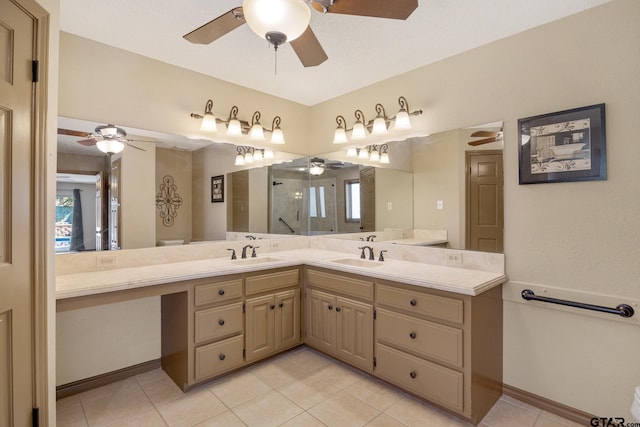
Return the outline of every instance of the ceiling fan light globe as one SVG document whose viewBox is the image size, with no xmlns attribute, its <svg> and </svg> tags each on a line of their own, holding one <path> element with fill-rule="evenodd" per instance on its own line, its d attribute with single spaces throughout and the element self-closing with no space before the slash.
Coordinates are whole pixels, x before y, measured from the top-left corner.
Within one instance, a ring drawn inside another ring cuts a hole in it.
<svg viewBox="0 0 640 427">
<path fill-rule="evenodd" d="M 240 120 L 236 119 L 231 119 L 228 124 L 227 126 L 227 130 L 226 135 L 231 136 L 238 136 L 242 133 Z"/>
<path fill-rule="evenodd" d="M 212 113 L 205 113 L 202 119 L 200 130 L 208 132 L 217 132 L 217 125 L 215 117 Z"/>
<path fill-rule="evenodd" d="M 344 128 L 340 127 L 335 129 L 333 144 L 342 144 L 348 142 L 346 132 Z"/>
<path fill-rule="evenodd" d="M 283 132 L 280 128 L 277 128 L 273 130 L 272 135 L 270 141 L 273 144 L 284 144 L 285 142 Z"/>
<path fill-rule="evenodd" d="M 411 129 L 412 127 L 408 113 L 404 110 L 402 110 L 397 113 L 395 120 L 394 126 L 394 130 L 400 130 Z"/>
<path fill-rule="evenodd" d="M 310 174 L 315 176 L 322 175 L 324 171 L 324 167 L 317 165 L 313 165 L 309 168 L 309 172 Z"/>
<path fill-rule="evenodd" d="M 107 154 L 116 154 L 121 152 L 124 148 L 124 143 L 118 140 L 114 139 L 105 139 L 96 142 L 96 145 L 99 150 Z"/>
<path fill-rule="evenodd" d="M 265 38 L 268 33 L 275 32 L 279 32 L 284 34 L 289 42 L 296 39 L 303 34 L 309 25 L 311 12 L 306 3 L 302 0 L 243 0 L 243 10 L 245 20 L 254 33 L 260 37 Z"/>
</svg>

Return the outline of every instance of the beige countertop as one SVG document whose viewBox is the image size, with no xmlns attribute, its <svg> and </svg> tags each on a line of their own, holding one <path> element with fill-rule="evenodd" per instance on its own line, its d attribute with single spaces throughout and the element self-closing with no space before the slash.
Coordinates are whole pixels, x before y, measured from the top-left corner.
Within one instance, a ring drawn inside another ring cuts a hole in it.
<svg viewBox="0 0 640 427">
<path fill-rule="evenodd" d="M 320 249 L 304 249 L 283 251 L 260 254 L 257 258 L 231 260 L 227 257 L 195 260 L 126 268 L 119 268 L 61 275 L 56 276 L 56 299 L 63 299 L 119 291 L 193 279 L 257 271 L 274 268 L 303 265 L 319 267 L 399 282 L 467 295 L 477 295 L 506 281 L 506 275 L 499 273 L 416 262 L 389 259 L 383 262 L 363 260 L 353 254 Z M 346 258 L 348 263 L 353 261 L 354 265 L 344 264 Z"/>
</svg>

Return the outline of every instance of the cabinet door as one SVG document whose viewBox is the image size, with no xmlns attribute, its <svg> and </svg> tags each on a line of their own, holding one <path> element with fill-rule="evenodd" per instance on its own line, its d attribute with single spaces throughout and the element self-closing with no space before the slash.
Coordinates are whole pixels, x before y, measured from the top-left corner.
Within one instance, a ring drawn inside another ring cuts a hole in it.
<svg viewBox="0 0 640 427">
<path fill-rule="evenodd" d="M 373 367 L 373 306 L 344 298 L 338 297 L 336 301 L 336 324 L 337 328 L 336 345 L 336 349 L 337 355 L 355 366 L 371 371 Z"/>
<path fill-rule="evenodd" d="M 246 300 L 246 361 L 252 361 L 271 354 L 275 350 L 274 333 L 274 321 L 275 299 L 274 294 Z"/>
<path fill-rule="evenodd" d="M 336 297 L 326 293 L 315 290 L 308 290 L 306 296 L 307 296 L 306 303 L 306 343 L 320 350 L 330 353 L 334 352 L 335 342 L 336 320 L 335 313 Z"/>
<path fill-rule="evenodd" d="M 298 289 L 275 293 L 275 349 L 278 350 L 298 344 L 300 341 L 300 294 Z"/>
</svg>

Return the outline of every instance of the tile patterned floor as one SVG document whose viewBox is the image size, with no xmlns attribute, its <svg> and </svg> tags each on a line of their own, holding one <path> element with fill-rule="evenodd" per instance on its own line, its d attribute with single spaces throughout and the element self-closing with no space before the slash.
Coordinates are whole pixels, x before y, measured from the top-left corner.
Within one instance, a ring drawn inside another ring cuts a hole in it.
<svg viewBox="0 0 640 427">
<path fill-rule="evenodd" d="M 258 426 L 335 426 L 400 427 L 409 426 L 448 427 L 470 425 L 412 397 L 395 388 L 350 368 L 307 347 L 301 347 L 276 358 L 257 364 L 240 372 L 184 393 L 159 369 L 57 401 L 57 427 L 96 426 L 168 427 L 179 426 L 213 427 Z M 480 427 L 572 427 L 578 425 L 504 395 L 485 417 Z"/>
</svg>

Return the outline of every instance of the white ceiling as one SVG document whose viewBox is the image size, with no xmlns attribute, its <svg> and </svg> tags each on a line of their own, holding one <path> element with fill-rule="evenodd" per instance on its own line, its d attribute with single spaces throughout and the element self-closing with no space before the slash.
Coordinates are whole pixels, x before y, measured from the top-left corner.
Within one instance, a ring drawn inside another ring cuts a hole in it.
<svg viewBox="0 0 640 427">
<path fill-rule="evenodd" d="M 312 12 L 311 27 L 330 58 L 318 67 L 303 68 L 290 46 L 285 45 L 278 50 L 277 75 L 274 74 L 274 51 L 245 24 L 208 45 L 194 45 L 183 39 L 183 35 L 241 4 L 241 0 L 61 0 L 61 30 L 224 80 L 307 105 L 313 105 L 351 91 L 514 34 L 604 3 L 610 0 L 419 0 L 419 6 L 406 21 Z"/>
</svg>

